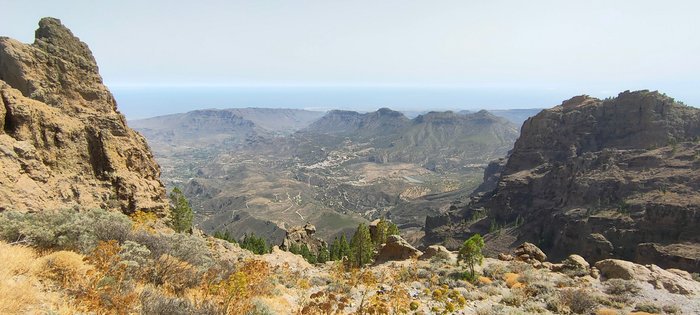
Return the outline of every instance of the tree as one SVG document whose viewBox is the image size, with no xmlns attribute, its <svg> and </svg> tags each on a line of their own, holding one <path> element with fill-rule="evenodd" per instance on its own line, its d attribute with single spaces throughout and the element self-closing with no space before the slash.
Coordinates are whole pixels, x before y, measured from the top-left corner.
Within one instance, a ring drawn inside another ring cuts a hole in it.
<svg viewBox="0 0 700 315">
<path fill-rule="evenodd" d="M 350 253 L 350 246 L 345 235 L 346 234 L 342 234 L 340 239 L 338 253 L 338 259 L 340 260 L 344 258 L 342 257 L 349 257 Z"/>
<path fill-rule="evenodd" d="M 387 236 L 394 235 L 400 235 L 400 232 L 397 225 L 391 222 L 389 222 L 387 229 Z"/>
<path fill-rule="evenodd" d="M 330 253 L 328 247 L 324 244 L 319 250 L 318 252 L 317 261 L 320 263 L 324 263 L 330 260 Z"/>
<path fill-rule="evenodd" d="M 308 246 L 309 245 L 303 244 L 301 247 L 301 251 L 300 255 L 307 261 L 312 264 L 317 262 L 317 257 L 310 250 Z"/>
<path fill-rule="evenodd" d="M 259 255 L 269 253 L 270 249 L 265 239 L 258 237 L 253 233 L 249 235 L 245 235 L 243 240 L 240 244 L 241 248 L 247 249 L 254 253 Z"/>
<path fill-rule="evenodd" d="M 371 238 L 368 226 L 363 223 L 361 223 L 358 227 L 351 241 L 350 248 L 350 261 L 354 266 L 361 267 L 368 263 L 372 260 L 374 252 L 374 247 Z"/>
<path fill-rule="evenodd" d="M 189 203 L 182 192 L 179 188 L 175 187 L 171 192 L 169 197 L 171 202 L 171 218 L 170 225 L 175 231 L 180 233 L 185 232 L 191 231 L 192 227 L 193 217 L 193 212 L 191 208 Z"/>
<path fill-rule="evenodd" d="M 333 243 L 331 244 L 329 252 L 330 252 L 330 259 L 331 261 L 335 261 L 341 259 L 340 250 L 340 242 L 337 236 L 334 239 Z"/>
<path fill-rule="evenodd" d="M 470 270 L 469 279 L 475 279 L 475 265 L 482 263 L 483 257 L 482 250 L 485 244 L 483 239 L 480 234 L 475 234 L 465 241 L 461 247 L 458 254 L 458 262 L 464 262 Z"/>
<path fill-rule="evenodd" d="M 215 231 L 214 235 L 212 235 L 216 238 L 228 241 L 228 242 L 237 244 L 238 243 L 232 235 L 227 231 L 222 232 L 220 231 Z"/>
<path fill-rule="evenodd" d="M 372 240 L 375 246 L 379 247 L 386 242 L 388 236 L 393 235 L 399 235 L 399 231 L 397 225 L 385 219 L 381 219 L 377 224 L 376 229 L 376 234 L 372 235 L 373 239 Z"/>
</svg>

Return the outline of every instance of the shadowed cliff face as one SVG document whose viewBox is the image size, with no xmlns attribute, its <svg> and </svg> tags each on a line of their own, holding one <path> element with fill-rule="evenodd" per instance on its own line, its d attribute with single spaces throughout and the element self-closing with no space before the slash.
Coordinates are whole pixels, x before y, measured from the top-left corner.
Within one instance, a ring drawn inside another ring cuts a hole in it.
<svg viewBox="0 0 700 315">
<path fill-rule="evenodd" d="M 452 236 L 465 237 L 474 232 L 488 233 L 490 226 L 506 226 L 505 233 L 491 233 L 493 251 L 515 246 L 526 240 L 536 242 L 555 259 L 577 252 L 590 260 L 615 257 L 696 271 L 700 270 L 700 231 L 696 228 L 700 223 L 700 143 L 700 110 L 685 106 L 658 92 L 637 91 L 622 93 L 616 98 L 603 101 L 585 96 L 575 97 L 526 121 L 495 189 L 450 215 L 428 220 L 427 233 L 429 239 L 443 240 Z M 478 218 L 481 213 L 489 214 L 487 218 L 466 223 L 457 223 L 464 219 Z"/>
<path fill-rule="evenodd" d="M 123 115 L 116 111 L 116 104 L 112 95 L 102 83 L 95 60 L 86 44 L 81 41 L 56 19 L 44 18 L 39 23 L 35 42 L 29 45 L 4 37 L 0 38 L 0 117 L 2 128 L 0 136 L 0 209 L 28 211 L 71 207 L 75 206 L 113 208 L 128 213 L 138 210 L 162 212 L 167 208 L 164 188 L 159 179 L 160 171 L 144 139 L 126 125 Z"/>
</svg>

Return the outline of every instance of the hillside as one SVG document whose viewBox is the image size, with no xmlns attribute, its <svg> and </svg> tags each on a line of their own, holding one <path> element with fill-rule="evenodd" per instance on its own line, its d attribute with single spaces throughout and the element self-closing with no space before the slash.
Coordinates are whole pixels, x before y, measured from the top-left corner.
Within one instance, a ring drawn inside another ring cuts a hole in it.
<svg viewBox="0 0 700 315">
<path fill-rule="evenodd" d="M 592 261 L 612 257 L 695 271 L 700 271 L 700 236 L 696 228 L 700 222 L 697 206 L 700 196 L 697 159 L 700 148 L 697 141 L 700 134 L 700 110 L 683 105 L 658 92 L 637 91 L 620 93 L 616 98 L 601 100 L 585 96 L 574 97 L 529 119 L 523 126 L 522 133 L 502 171 L 496 188 L 471 204 L 445 216 L 430 218 L 426 223 L 429 242 L 467 235 L 474 232 L 487 233 L 495 226 L 510 227 L 493 236 L 493 245 L 501 249 L 528 240 L 538 243 L 556 259 L 577 252 Z"/>
</svg>

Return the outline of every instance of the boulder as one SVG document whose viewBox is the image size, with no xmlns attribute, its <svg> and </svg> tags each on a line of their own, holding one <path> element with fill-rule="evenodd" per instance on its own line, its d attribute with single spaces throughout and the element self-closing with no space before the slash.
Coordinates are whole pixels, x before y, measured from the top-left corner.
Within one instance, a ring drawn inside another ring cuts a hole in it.
<svg viewBox="0 0 700 315">
<path fill-rule="evenodd" d="M 431 245 L 427 247 L 423 253 L 419 258 L 419 259 L 423 260 L 427 260 L 432 258 L 436 256 L 441 256 L 445 257 L 449 259 L 455 258 L 455 255 L 445 247 L 440 245 Z"/>
<path fill-rule="evenodd" d="M 387 241 L 381 248 L 375 261 L 376 264 L 380 264 L 389 261 L 397 261 L 420 257 L 423 253 L 417 249 L 412 246 L 406 241 L 401 237 L 397 235 L 390 235 L 387 239 Z"/>
<path fill-rule="evenodd" d="M 626 261 L 614 259 L 606 259 L 596 263 L 595 267 L 600 270 L 602 277 L 607 280 L 616 278 L 628 280 L 635 280 L 647 282 L 651 284 L 657 289 L 664 289 L 671 293 L 687 295 L 696 294 L 700 293 L 700 282 L 694 281 L 688 277 L 685 273 L 674 270 L 669 271 L 661 268 L 655 265 L 649 265 L 645 266 Z"/>
<path fill-rule="evenodd" d="M 534 244 L 526 242 L 516 248 L 515 253 L 516 259 L 527 262 L 532 259 L 540 262 L 544 262 L 547 258 L 546 254 Z"/>
<path fill-rule="evenodd" d="M 582 257 L 580 255 L 572 254 L 566 259 L 562 263 L 562 269 L 568 272 L 566 273 L 573 276 L 582 276 L 590 274 L 590 264 Z"/>
</svg>

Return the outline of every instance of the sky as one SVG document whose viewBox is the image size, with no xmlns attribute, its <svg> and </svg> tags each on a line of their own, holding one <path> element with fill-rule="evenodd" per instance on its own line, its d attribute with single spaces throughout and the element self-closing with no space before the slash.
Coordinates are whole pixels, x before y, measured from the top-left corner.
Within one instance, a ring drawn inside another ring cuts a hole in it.
<svg viewBox="0 0 700 315">
<path fill-rule="evenodd" d="M 288 102 L 308 107 L 328 107 L 371 108 L 382 99 L 384 104 L 416 110 L 427 106 L 453 108 L 496 107 L 500 108 L 549 107 L 580 93 L 606 98 L 624 90 L 648 89 L 661 91 L 690 105 L 700 106 L 700 23 L 697 19 L 700 1 L 593 0 L 587 1 L 468 1 L 364 1 L 266 1 L 30 1 L 0 0 L 0 6 L 5 13 L 0 21 L 0 34 L 31 43 L 39 19 L 44 16 L 57 17 L 89 46 L 97 59 L 104 80 L 113 91 L 124 112 L 124 106 L 134 109 L 154 103 L 138 96 L 139 92 L 169 91 L 176 94 L 184 87 L 250 89 L 261 91 L 260 96 L 229 101 L 203 100 L 193 107 L 283 106 Z M 348 93 L 314 98 L 314 90 L 331 94 L 339 89 Z M 291 88 L 299 88 L 307 92 L 295 99 Z M 453 97 L 431 97 L 444 91 L 452 93 Z M 271 94 L 278 94 L 271 100 L 264 99 Z"/>
</svg>

